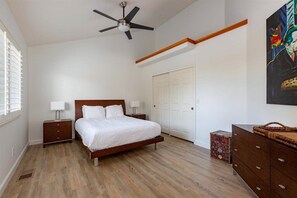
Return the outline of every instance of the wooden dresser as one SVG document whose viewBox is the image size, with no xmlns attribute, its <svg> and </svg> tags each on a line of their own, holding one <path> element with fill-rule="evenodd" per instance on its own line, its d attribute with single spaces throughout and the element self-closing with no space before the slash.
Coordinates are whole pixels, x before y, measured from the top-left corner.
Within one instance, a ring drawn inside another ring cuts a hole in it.
<svg viewBox="0 0 297 198">
<path fill-rule="evenodd" d="M 54 121 L 52 120 L 44 121 L 43 126 L 43 147 L 44 147 L 48 144 L 57 143 L 59 142 L 72 141 L 72 120 L 68 119 L 64 119 L 66 120 Z"/>
<path fill-rule="evenodd" d="M 256 194 L 261 198 L 274 197 L 284 197 L 288 198 L 293 197 L 297 197 L 297 151 L 289 147 L 273 141 L 269 139 L 256 134 L 252 133 L 253 127 L 252 125 L 232 125 L 232 146 L 233 168 Z"/>
</svg>

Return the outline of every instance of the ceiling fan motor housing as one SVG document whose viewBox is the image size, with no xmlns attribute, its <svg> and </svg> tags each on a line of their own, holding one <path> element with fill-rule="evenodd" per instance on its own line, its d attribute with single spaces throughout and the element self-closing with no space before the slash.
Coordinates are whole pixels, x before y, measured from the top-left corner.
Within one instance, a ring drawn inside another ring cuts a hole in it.
<svg viewBox="0 0 297 198">
<path fill-rule="evenodd" d="M 130 25 L 127 23 L 126 22 L 124 19 L 120 19 L 118 25 L 118 29 L 122 32 L 126 32 L 130 30 Z"/>
</svg>

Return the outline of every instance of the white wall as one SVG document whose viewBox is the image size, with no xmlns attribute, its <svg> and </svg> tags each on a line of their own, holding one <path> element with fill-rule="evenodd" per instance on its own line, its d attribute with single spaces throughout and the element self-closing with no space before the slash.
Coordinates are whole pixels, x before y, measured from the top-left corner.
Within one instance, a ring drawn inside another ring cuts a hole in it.
<svg viewBox="0 0 297 198">
<path fill-rule="evenodd" d="M 64 101 L 68 104 L 68 108 L 62 114 L 62 118 L 70 118 L 74 119 L 74 100 L 79 99 L 124 99 L 128 102 L 136 99 L 143 101 L 143 93 L 147 90 L 143 90 L 141 86 L 141 79 L 139 75 L 139 69 L 133 65 L 137 57 L 146 54 L 153 49 L 154 45 L 153 41 L 154 35 L 150 32 L 142 31 L 133 34 L 133 40 L 129 41 L 126 36 L 122 34 L 61 43 L 32 47 L 29 48 L 29 71 L 30 75 L 29 88 L 29 102 L 30 106 L 29 119 L 29 132 L 30 144 L 42 143 L 42 125 L 44 120 L 54 119 L 54 112 L 50 111 L 49 106 L 51 101 L 60 100 Z M 132 111 L 127 104 L 127 112 Z M 142 112 L 141 108 L 138 112 Z"/>
<path fill-rule="evenodd" d="M 266 19 L 285 4 L 289 0 L 265 0 L 261 1 L 255 0 L 251 0 L 247 1 L 243 0 L 226 0 L 226 24 L 229 25 L 237 21 L 248 18 L 249 22 L 248 26 L 247 57 L 248 97 L 248 122 L 251 123 L 263 124 L 272 121 L 278 121 L 291 126 L 297 126 L 297 121 L 296 117 L 297 113 L 297 106 L 276 105 L 266 104 Z"/>
<path fill-rule="evenodd" d="M 159 27 L 155 31 L 155 43 L 156 51 L 171 44 L 188 37 L 194 40 L 218 30 L 225 27 L 225 0 L 198 0 L 189 6 L 174 17 Z"/>
<path fill-rule="evenodd" d="M 246 63 L 247 57 L 246 53 L 247 31 L 247 27 L 245 26 L 239 28 L 205 41 L 197 45 L 196 50 L 197 67 L 196 68 L 196 144 L 210 149 L 210 132 L 219 130 L 232 131 L 232 124 L 245 123 L 247 120 L 247 84 Z"/>
<path fill-rule="evenodd" d="M 28 142 L 28 110 L 27 89 L 28 91 L 27 82 L 28 77 L 27 66 L 27 45 L 23 37 L 7 4 L 5 0 L 0 0 L 0 20 L 7 28 L 22 52 L 23 58 L 23 81 L 22 112 L 21 117 L 4 125 L 0 126 L 0 136 L 1 134 L 0 143 L 0 197 L 6 185 L 13 173 L 22 153 L 26 147 Z M 12 157 L 12 150 L 14 147 L 14 154 Z"/>
</svg>

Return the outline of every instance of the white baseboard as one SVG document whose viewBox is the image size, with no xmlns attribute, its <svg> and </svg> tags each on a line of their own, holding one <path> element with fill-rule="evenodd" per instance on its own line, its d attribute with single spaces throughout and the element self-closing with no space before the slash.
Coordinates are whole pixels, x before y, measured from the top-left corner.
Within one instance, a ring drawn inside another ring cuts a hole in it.
<svg viewBox="0 0 297 198">
<path fill-rule="evenodd" d="M 37 139 L 39 140 L 29 140 L 29 145 L 36 145 L 44 143 L 43 142 L 43 140 L 41 139 Z"/>
<path fill-rule="evenodd" d="M 17 159 L 13 165 L 4 179 L 0 186 L 0 197 L 1 197 L 5 190 L 7 186 L 15 172 L 25 153 L 28 147 L 28 143 L 27 143 Z"/>
<path fill-rule="evenodd" d="M 207 143 L 197 140 L 193 143 L 196 145 L 207 149 L 210 150 L 210 143 Z"/>
</svg>

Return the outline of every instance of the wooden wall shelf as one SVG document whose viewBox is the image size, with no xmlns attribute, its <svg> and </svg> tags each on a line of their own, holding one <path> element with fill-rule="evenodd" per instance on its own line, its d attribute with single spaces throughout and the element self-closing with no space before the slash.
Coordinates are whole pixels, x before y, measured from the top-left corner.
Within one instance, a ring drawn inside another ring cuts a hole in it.
<svg viewBox="0 0 297 198">
<path fill-rule="evenodd" d="M 248 24 L 248 20 L 246 19 L 244 20 L 232 25 L 210 34 L 206 36 L 200 38 L 196 40 L 190 39 L 191 38 L 186 38 L 166 47 L 140 59 L 136 60 L 136 65 L 141 66 L 142 66 L 156 62 L 175 55 L 178 54 L 191 50 L 195 45 L 207 40 L 225 33 L 245 25 Z"/>
<path fill-rule="evenodd" d="M 139 66 L 144 66 L 164 59 L 190 50 L 193 49 L 196 43 L 194 40 L 187 38 L 184 39 L 179 41 L 173 44 L 162 49 L 151 54 L 136 61 L 136 64 Z"/>
</svg>

